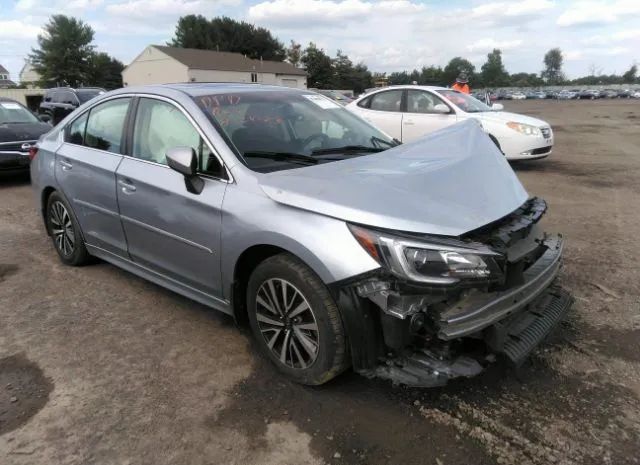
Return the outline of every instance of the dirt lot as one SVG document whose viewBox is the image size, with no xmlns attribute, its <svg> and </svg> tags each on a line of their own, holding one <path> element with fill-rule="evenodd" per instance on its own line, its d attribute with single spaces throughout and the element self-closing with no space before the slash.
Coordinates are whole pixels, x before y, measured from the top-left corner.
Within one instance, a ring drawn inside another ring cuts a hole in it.
<svg viewBox="0 0 640 465">
<path fill-rule="evenodd" d="M 563 283 L 577 298 L 571 317 L 517 374 L 497 365 L 479 377 L 429 391 L 397 388 L 347 373 L 328 385 L 311 389 L 288 383 L 253 353 L 247 332 L 236 328 L 230 319 L 104 263 L 78 269 L 61 266 L 42 228 L 27 181 L 0 180 L 0 464 L 13 464 L 387 464 L 479 465 L 484 464 L 640 464 L 640 213 L 640 101 L 506 102 L 507 109 L 542 117 L 553 124 L 558 145 L 548 160 L 513 165 L 531 194 L 545 197 L 551 208 L 545 220 L 547 229 L 563 232 L 568 242 Z"/>
</svg>

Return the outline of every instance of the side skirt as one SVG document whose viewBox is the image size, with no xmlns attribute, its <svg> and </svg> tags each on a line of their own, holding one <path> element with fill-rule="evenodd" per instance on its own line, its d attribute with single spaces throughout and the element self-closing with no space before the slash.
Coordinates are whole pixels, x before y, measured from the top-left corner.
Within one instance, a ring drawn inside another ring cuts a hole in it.
<svg viewBox="0 0 640 465">
<path fill-rule="evenodd" d="M 226 301 L 183 284 L 175 280 L 136 263 L 113 254 L 110 252 L 95 246 L 89 244 L 85 244 L 90 254 L 151 282 L 191 299 L 204 305 L 233 316 L 233 311 L 230 302 Z"/>
</svg>

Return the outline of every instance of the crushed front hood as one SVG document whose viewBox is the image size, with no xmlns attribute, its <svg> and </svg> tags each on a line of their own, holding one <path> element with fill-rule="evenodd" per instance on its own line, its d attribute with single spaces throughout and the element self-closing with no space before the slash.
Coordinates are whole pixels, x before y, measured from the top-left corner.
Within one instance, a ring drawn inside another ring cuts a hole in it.
<svg viewBox="0 0 640 465">
<path fill-rule="evenodd" d="M 260 175 L 260 186 L 270 198 L 280 203 L 356 223 L 394 230 L 452 236 L 458 236 L 506 216 L 525 202 L 528 195 L 504 157 L 475 121 L 468 120 L 428 135 L 416 141 L 383 152 L 334 162 Z"/>
</svg>

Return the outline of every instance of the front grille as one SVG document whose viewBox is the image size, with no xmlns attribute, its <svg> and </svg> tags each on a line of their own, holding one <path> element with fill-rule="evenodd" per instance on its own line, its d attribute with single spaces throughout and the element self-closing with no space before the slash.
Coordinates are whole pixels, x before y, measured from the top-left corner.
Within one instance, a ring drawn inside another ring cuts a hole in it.
<svg viewBox="0 0 640 465">
<path fill-rule="evenodd" d="M 544 127 L 540 128 L 542 134 L 544 138 L 550 138 L 551 134 L 551 128 L 547 127 Z"/>
<path fill-rule="evenodd" d="M 0 152 L 15 152 L 28 153 L 28 150 L 23 150 L 22 147 L 23 144 L 27 143 L 31 145 L 35 145 L 37 141 L 20 141 L 18 142 L 0 143 Z"/>
</svg>

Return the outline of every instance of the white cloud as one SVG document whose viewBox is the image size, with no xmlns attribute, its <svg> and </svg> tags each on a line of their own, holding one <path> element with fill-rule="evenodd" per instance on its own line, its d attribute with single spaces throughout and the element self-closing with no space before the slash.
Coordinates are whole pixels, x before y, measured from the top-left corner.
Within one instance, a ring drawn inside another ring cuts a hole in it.
<svg viewBox="0 0 640 465">
<path fill-rule="evenodd" d="M 473 52 L 487 52 L 491 51 L 496 48 L 502 51 L 516 49 L 521 45 L 523 41 L 519 39 L 509 40 L 496 40 L 492 38 L 485 38 L 473 42 L 466 47 L 468 51 Z"/>
<path fill-rule="evenodd" d="M 156 18 L 159 16 L 167 16 L 176 17 L 183 15 L 196 13 L 207 14 L 211 13 L 210 8 L 214 3 L 200 0 L 131 0 L 129 1 L 107 5 L 105 9 L 108 14 L 130 18 Z"/>
<path fill-rule="evenodd" d="M 58 0 L 54 1 L 40 0 L 20 0 L 15 4 L 14 9 L 21 14 L 30 13 L 38 15 L 62 14 L 66 14 L 71 10 L 75 16 L 89 10 L 94 10 L 100 7 L 104 2 L 104 0 Z"/>
<path fill-rule="evenodd" d="M 0 21 L 0 38 L 13 39 L 35 39 L 41 31 L 41 28 L 30 24 L 26 24 L 24 21 L 16 20 L 10 20 L 8 21 Z"/>
<path fill-rule="evenodd" d="M 372 17 L 394 17 L 418 14 L 425 10 L 424 5 L 407 0 L 384 0 L 375 2 L 360 0 L 344 0 L 340 1 L 322 0 L 270 0 L 251 6 L 248 11 L 250 20 L 260 23 L 291 27 L 303 29 L 320 25 L 325 26 L 332 24 L 338 27 L 343 27 L 346 22 L 356 19 L 363 24 Z"/>
<path fill-rule="evenodd" d="M 582 43 L 586 45 L 607 45 L 621 42 L 634 41 L 640 41 L 640 29 L 636 29 L 632 30 L 625 30 L 617 32 L 612 34 L 604 35 L 599 35 L 591 36 L 587 38 L 582 40 Z"/>
<path fill-rule="evenodd" d="M 618 22 L 640 14 L 640 3 L 636 0 L 619 0 L 617 1 L 593 1 L 577 2 L 573 4 L 560 15 L 557 20 L 558 25 L 564 27 L 613 24 Z"/>
<path fill-rule="evenodd" d="M 514 18 L 541 14 L 547 10 L 553 8 L 554 4 L 549 0 L 526 0 L 518 2 L 492 2 L 477 6 L 471 9 L 470 16 L 477 18 L 493 17 L 497 15 Z"/>
<path fill-rule="evenodd" d="M 587 47 L 579 49 L 569 50 L 563 54 L 565 59 L 569 61 L 589 60 L 594 61 L 594 59 L 610 57 L 618 57 L 628 55 L 631 53 L 631 49 L 627 47 L 618 46 L 620 47 Z"/>
</svg>

